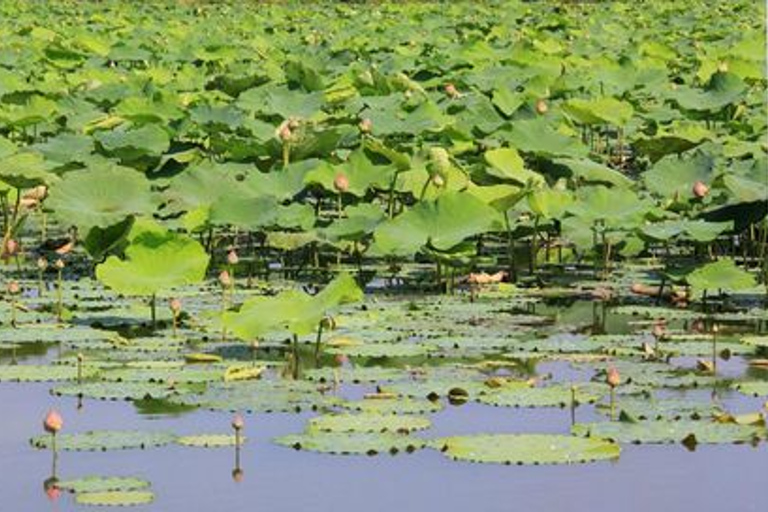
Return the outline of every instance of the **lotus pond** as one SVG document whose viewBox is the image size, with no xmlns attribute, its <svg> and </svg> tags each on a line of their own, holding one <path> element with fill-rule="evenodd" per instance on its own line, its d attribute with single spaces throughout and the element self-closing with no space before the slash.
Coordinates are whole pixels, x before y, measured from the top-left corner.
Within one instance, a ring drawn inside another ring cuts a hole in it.
<svg viewBox="0 0 768 512">
<path fill-rule="evenodd" d="M 764 510 L 768 456 L 768 191 L 765 8 L 760 2 L 528 2 L 518 1 L 401 3 L 371 2 L 32 2 L 0 1 L 0 208 L 2 212 L 0 332 L 0 511 L 108 509 L 120 505 L 135 510 L 454 510 Z"/>
</svg>

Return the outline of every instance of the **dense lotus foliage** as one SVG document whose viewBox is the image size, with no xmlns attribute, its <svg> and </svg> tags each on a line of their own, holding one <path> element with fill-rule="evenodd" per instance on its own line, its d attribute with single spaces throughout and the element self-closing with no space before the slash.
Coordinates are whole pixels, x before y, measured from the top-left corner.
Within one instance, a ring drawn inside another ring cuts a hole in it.
<svg viewBox="0 0 768 512">
<path fill-rule="evenodd" d="M 80 505 L 145 505 L 156 496 L 142 475 L 58 475 L 58 457 L 130 449 L 230 449 L 236 451 L 233 479 L 242 481 L 241 455 L 251 414 L 311 413 L 303 432 L 284 432 L 272 440 L 279 446 L 334 455 L 399 455 L 432 450 L 453 461 L 514 465 L 569 464 L 619 460 L 628 444 L 765 444 L 768 353 L 768 142 L 765 6 L 752 0 L 725 2 L 348 2 L 0 2 L 0 205 L 2 212 L 0 335 L 0 383 L 47 383 L 55 400 L 129 401 L 140 414 L 167 418 L 211 410 L 224 416 L 219 431 L 70 429 L 66 419 L 30 435 L 32 448 L 53 451 L 52 475 L 43 486 L 49 499 L 70 491 Z M 562 410 L 562 422 L 545 431 L 433 433 L 449 407 L 463 407 L 470 427 L 473 410 Z"/>
</svg>

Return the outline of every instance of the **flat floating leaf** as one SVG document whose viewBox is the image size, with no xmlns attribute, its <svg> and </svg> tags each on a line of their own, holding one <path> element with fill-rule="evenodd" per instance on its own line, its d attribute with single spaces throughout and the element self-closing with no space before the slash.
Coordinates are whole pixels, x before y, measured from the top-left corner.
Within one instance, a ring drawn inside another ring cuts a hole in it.
<svg viewBox="0 0 768 512">
<path fill-rule="evenodd" d="M 501 388 L 492 390 L 477 397 L 477 401 L 482 403 L 496 406 L 517 407 L 565 407 L 572 403 L 572 392 L 570 388 L 565 386 L 555 386 L 539 388 L 533 388 L 524 383 L 517 383 L 513 386 L 507 385 Z M 590 403 L 596 401 L 600 396 L 577 388 L 575 392 L 575 398 L 578 403 Z"/>
<path fill-rule="evenodd" d="M 76 503 L 80 505 L 99 506 L 134 506 L 152 503 L 154 500 L 154 493 L 147 491 L 110 491 L 106 492 L 91 492 L 79 493 L 76 497 Z"/>
<path fill-rule="evenodd" d="M 345 402 L 340 405 L 345 409 L 367 413 L 390 414 L 421 414 L 435 412 L 439 411 L 442 407 L 440 403 L 427 400 L 411 399 L 407 398 L 403 399 L 384 399 L 377 398 L 373 399 L 366 399 L 358 401 Z"/>
<path fill-rule="evenodd" d="M 748 442 L 766 437 L 766 429 L 762 427 L 746 426 L 742 425 L 700 421 L 647 421 L 638 423 L 616 422 L 606 422 L 575 424 L 571 431 L 576 435 L 609 439 L 622 443 L 642 443 L 657 444 L 681 442 L 692 437 L 697 443 L 714 444 Z"/>
<path fill-rule="evenodd" d="M 742 382 L 734 384 L 734 388 L 743 394 L 753 396 L 768 396 L 768 381 L 755 381 L 751 382 Z"/>
<path fill-rule="evenodd" d="M 156 384 L 133 382 L 119 382 L 113 383 L 90 382 L 79 384 L 73 384 L 58 386 L 52 389 L 51 393 L 58 396 L 77 396 L 102 400 L 137 400 L 150 398 L 159 399 L 167 397 L 177 392 L 168 386 Z"/>
<path fill-rule="evenodd" d="M 184 446 L 206 448 L 217 448 L 222 447 L 235 446 L 237 442 L 236 436 L 231 434 L 205 434 L 203 435 L 199 435 L 181 436 L 176 439 L 176 443 Z M 240 443 L 244 442 L 246 438 L 242 437 L 240 439 Z"/>
<path fill-rule="evenodd" d="M 325 432 L 351 432 L 366 433 L 389 432 L 400 433 L 426 429 L 430 427 L 430 420 L 425 417 L 371 413 L 361 414 L 330 414 L 313 418 L 309 421 L 308 430 L 315 430 Z"/>
<path fill-rule="evenodd" d="M 379 433 L 375 434 L 367 433 L 327 432 L 313 432 L 301 434 L 284 436 L 274 439 L 277 444 L 301 450 L 343 455 L 373 455 L 389 453 L 394 454 L 402 452 L 410 453 L 425 446 L 425 442 L 420 439 L 403 435 L 388 433 Z"/>
<path fill-rule="evenodd" d="M 58 434 L 56 440 L 57 448 L 66 451 L 102 451 L 128 449 L 144 449 L 166 445 L 175 441 L 176 436 L 168 432 L 115 431 L 108 431 L 93 431 L 76 434 Z M 52 435 L 43 435 L 30 439 L 32 446 L 39 449 L 47 449 L 51 447 Z"/>
<path fill-rule="evenodd" d="M 581 439 L 573 436 L 537 434 L 493 434 L 489 435 L 461 436 L 444 438 L 436 440 L 430 444 L 452 459 L 472 462 L 526 465 L 586 463 L 601 460 L 609 460 L 618 458 L 620 454 L 619 444 L 599 439 Z"/>
<path fill-rule="evenodd" d="M 77 494 L 82 493 L 98 493 L 122 491 L 134 491 L 149 488 L 151 484 L 150 482 L 139 478 L 129 477 L 116 477 L 88 476 L 86 477 L 71 480 L 61 481 L 56 484 L 60 489 L 72 492 Z"/>
</svg>

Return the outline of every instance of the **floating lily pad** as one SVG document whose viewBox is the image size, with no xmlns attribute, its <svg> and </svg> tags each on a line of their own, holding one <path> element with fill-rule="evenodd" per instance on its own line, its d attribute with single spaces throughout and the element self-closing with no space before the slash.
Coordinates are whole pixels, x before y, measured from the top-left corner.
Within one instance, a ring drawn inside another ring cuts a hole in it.
<svg viewBox="0 0 768 512">
<path fill-rule="evenodd" d="M 472 462 L 526 465 L 587 463 L 595 461 L 617 459 L 620 454 L 620 447 L 613 442 L 597 439 L 581 439 L 569 436 L 538 434 L 493 434 L 489 435 L 460 436 L 435 440 L 430 444 L 452 459 Z"/>
<path fill-rule="evenodd" d="M 58 488 L 78 494 L 81 493 L 98 493 L 122 491 L 134 491 L 149 488 L 151 484 L 150 482 L 139 478 L 129 477 L 116 477 L 89 476 L 71 480 L 60 481 L 56 484 Z"/>
<path fill-rule="evenodd" d="M 652 444 L 682 442 L 686 440 L 693 440 L 697 443 L 712 444 L 748 442 L 765 438 L 767 433 L 765 427 L 758 427 L 708 421 L 645 421 L 636 423 L 622 422 L 609 422 L 576 424 L 571 431 L 576 435 L 609 439 L 622 443 L 635 443 Z"/>
<path fill-rule="evenodd" d="M 57 434 L 56 444 L 57 448 L 66 451 L 101 451 L 131 449 L 144 449 L 166 445 L 173 442 L 177 438 L 174 434 L 167 432 L 117 431 L 93 431 L 76 434 Z M 32 446 L 39 449 L 50 449 L 53 436 L 43 435 L 30 439 Z"/>
<path fill-rule="evenodd" d="M 743 382 L 735 383 L 733 387 L 740 392 L 746 395 L 755 396 L 768 396 L 768 381 L 753 381 L 751 382 Z"/>
<path fill-rule="evenodd" d="M 481 403 L 497 406 L 512 407 L 565 407 L 571 405 L 574 395 L 578 404 L 591 403 L 597 400 L 599 396 L 577 387 L 574 392 L 568 386 L 556 386 L 533 388 L 523 382 L 516 386 L 507 385 L 479 396 L 475 399 Z"/>
<path fill-rule="evenodd" d="M 76 367 L 37 365 L 0 365 L 0 382 L 6 381 L 15 382 L 47 382 L 76 380 L 79 376 Z M 98 370 L 91 367 L 85 367 L 82 371 L 82 378 L 92 378 L 98 374 Z"/>
<path fill-rule="evenodd" d="M 356 401 L 343 402 L 341 405 L 344 409 L 366 413 L 385 414 L 419 414 L 430 413 L 439 411 L 442 407 L 440 403 L 427 400 L 411 399 L 407 398 L 401 399 L 379 398 L 373 398 Z"/>
<path fill-rule="evenodd" d="M 191 447 L 212 448 L 235 446 L 237 442 L 236 436 L 232 434 L 207 434 L 203 435 L 199 435 L 181 436 L 176 439 L 176 443 L 185 446 Z M 242 436 L 239 441 L 242 443 L 246 440 Z"/>
<path fill-rule="evenodd" d="M 154 502 L 154 493 L 147 491 L 111 491 L 107 492 L 86 492 L 77 494 L 76 499 L 76 503 L 80 505 L 97 506 L 134 506 L 148 504 Z"/>
<path fill-rule="evenodd" d="M 273 439 L 277 444 L 301 450 L 343 455 L 368 455 L 410 453 L 424 447 L 426 443 L 420 439 L 408 436 L 389 433 L 379 433 L 373 434 L 369 433 L 325 432 L 311 432 L 302 434 L 284 436 Z"/>
<path fill-rule="evenodd" d="M 369 413 L 361 414 L 330 414 L 313 418 L 309 421 L 308 430 L 316 430 L 326 432 L 352 432 L 367 433 L 388 432 L 401 433 L 427 429 L 431 424 L 429 419 L 417 416 Z"/>
<path fill-rule="evenodd" d="M 137 400 L 153 398 L 158 399 L 165 398 L 178 392 L 166 385 L 145 383 L 129 382 L 106 383 L 100 382 L 88 382 L 88 383 L 64 385 L 55 387 L 51 391 L 54 395 L 63 396 L 77 396 L 102 400 Z"/>
</svg>

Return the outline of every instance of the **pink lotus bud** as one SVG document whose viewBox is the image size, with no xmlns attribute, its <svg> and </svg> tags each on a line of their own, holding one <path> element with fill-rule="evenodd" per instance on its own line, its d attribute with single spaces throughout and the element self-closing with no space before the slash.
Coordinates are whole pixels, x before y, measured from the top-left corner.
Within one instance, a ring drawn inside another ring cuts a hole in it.
<svg viewBox="0 0 768 512">
<path fill-rule="evenodd" d="M 612 367 L 607 370 L 606 383 L 612 388 L 617 387 L 621 382 L 620 375 L 617 369 Z"/>
<path fill-rule="evenodd" d="M 344 354 L 338 354 L 335 356 L 335 360 L 337 364 L 342 366 L 346 363 L 348 362 L 348 357 Z"/>
<path fill-rule="evenodd" d="M 244 477 L 244 471 L 240 468 L 235 468 L 232 472 L 232 478 L 235 483 L 239 483 L 243 481 Z"/>
<path fill-rule="evenodd" d="M 445 185 L 445 181 L 441 174 L 436 174 L 432 176 L 432 180 L 435 186 L 439 188 L 441 188 Z"/>
<path fill-rule="evenodd" d="M 700 181 L 696 181 L 692 188 L 692 192 L 696 198 L 703 198 L 708 195 L 709 187 L 704 183 Z"/>
<path fill-rule="evenodd" d="M 11 238 L 6 241 L 5 248 L 5 254 L 8 256 L 13 256 L 18 253 L 19 249 L 19 245 L 17 241 Z"/>
<path fill-rule="evenodd" d="M 176 314 L 180 312 L 182 308 L 182 304 L 181 300 L 177 298 L 172 298 L 169 305 L 172 312 Z"/>
<path fill-rule="evenodd" d="M 359 124 L 359 128 L 362 133 L 370 133 L 372 132 L 373 124 L 372 120 L 368 118 L 365 118 L 361 120 Z"/>
<path fill-rule="evenodd" d="M 65 264 L 63 260 L 58 258 L 54 264 L 55 267 L 60 270 L 64 268 L 65 266 Z"/>
<path fill-rule="evenodd" d="M 63 420 L 61 416 L 58 412 L 54 410 L 50 410 L 46 416 L 43 423 L 44 428 L 46 432 L 54 434 L 61 430 L 63 426 Z"/>
<path fill-rule="evenodd" d="M 548 106 L 545 100 L 540 98 L 536 101 L 535 105 L 535 109 L 537 113 L 541 115 L 545 114 L 548 110 Z"/>
<path fill-rule="evenodd" d="M 347 176 L 342 172 L 338 172 L 335 177 L 333 184 L 335 189 L 339 192 L 343 193 L 348 191 L 349 187 L 349 180 Z"/>
<path fill-rule="evenodd" d="M 461 95 L 457 89 L 453 83 L 447 83 L 444 89 L 447 96 L 453 99 L 457 98 Z"/>
<path fill-rule="evenodd" d="M 231 285 L 232 283 L 231 277 L 228 271 L 226 270 L 222 270 L 224 271 L 221 271 L 218 277 L 219 281 L 222 286 L 227 287 Z"/>
<path fill-rule="evenodd" d="M 235 431 L 239 431 L 243 429 L 244 427 L 244 420 L 241 414 L 237 413 L 233 416 L 231 423 L 232 427 Z"/>
<path fill-rule="evenodd" d="M 652 333 L 653 335 L 656 339 L 660 339 L 664 337 L 665 333 L 666 330 L 663 322 L 657 322 L 653 324 Z"/>
<path fill-rule="evenodd" d="M 47 269 L 48 265 L 48 261 L 44 257 L 40 257 L 37 261 L 37 266 L 39 270 L 43 271 Z"/>
<path fill-rule="evenodd" d="M 232 249 L 228 252 L 227 256 L 227 260 L 228 264 L 232 265 L 236 265 L 239 261 L 239 257 L 234 249 Z"/>
<path fill-rule="evenodd" d="M 19 293 L 20 291 L 20 287 L 17 281 L 14 280 L 9 282 L 7 287 L 8 291 L 11 295 L 15 295 Z"/>
<path fill-rule="evenodd" d="M 291 142 L 289 141 L 293 138 L 293 133 L 290 127 L 287 123 L 283 123 L 278 130 L 278 136 L 283 143 Z"/>
<path fill-rule="evenodd" d="M 45 492 L 47 497 L 51 502 L 55 502 L 59 499 L 61 495 L 61 491 L 59 487 L 55 485 L 46 486 Z"/>
</svg>

